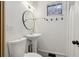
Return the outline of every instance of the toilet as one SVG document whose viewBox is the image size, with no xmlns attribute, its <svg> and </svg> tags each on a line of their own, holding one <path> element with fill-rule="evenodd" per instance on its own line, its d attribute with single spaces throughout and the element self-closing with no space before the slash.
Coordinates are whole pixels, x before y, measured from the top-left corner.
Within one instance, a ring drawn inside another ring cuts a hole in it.
<svg viewBox="0 0 79 59">
<path fill-rule="evenodd" d="M 34 52 L 26 53 L 25 52 L 26 47 L 25 49 L 26 45 L 26 41 L 28 40 L 24 37 L 17 40 L 9 41 L 8 42 L 8 52 L 10 57 L 43 57 L 41 55 Z"/>
</svg>

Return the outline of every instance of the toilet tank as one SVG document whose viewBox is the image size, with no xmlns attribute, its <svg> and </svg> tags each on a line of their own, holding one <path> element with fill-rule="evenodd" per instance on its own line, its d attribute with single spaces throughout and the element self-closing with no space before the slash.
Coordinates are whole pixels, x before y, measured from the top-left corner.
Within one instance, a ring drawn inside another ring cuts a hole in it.
<svg viewBox="0 0 79 59">
<path fill-rule="evenodd" d="M 9 56 L 12 57 L 24 57 L 25 50 L 26 44 L 27 39 L 24 37 L 16 40 L 10 41 L 8 41 L 8 48 Z"/>
</svg>

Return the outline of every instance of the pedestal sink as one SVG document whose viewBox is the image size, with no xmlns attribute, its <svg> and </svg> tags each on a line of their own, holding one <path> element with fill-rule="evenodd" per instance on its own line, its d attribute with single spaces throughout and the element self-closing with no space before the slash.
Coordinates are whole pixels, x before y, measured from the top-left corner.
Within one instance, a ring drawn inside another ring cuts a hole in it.
<svg viewBox="0 0 79 59">
<path fill-rule="evenodd" d="M 28 34 L 26 35 L 27 39 L 31 41 L 32 47 L 32 52 L 37 52 L 37 42 L 38 38 L 43 34 L 40 33 L 31 33 L 33 34 Z"/>
<path fill-rule="evenodd" d="M 27 34 L 26 37 L 30 40 L 35 40 L 39 38 L 42 34 L 40 33 L 33 33 L 31 34 Z"/>
</svg>

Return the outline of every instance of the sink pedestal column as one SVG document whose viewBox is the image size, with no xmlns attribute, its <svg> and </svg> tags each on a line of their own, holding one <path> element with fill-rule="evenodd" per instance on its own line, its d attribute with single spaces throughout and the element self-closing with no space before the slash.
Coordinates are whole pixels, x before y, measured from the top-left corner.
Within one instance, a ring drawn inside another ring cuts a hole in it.
<svg viewBox="0 0 79 59">
<path fill-rule="evenodd" d="M 25 52 L 28 53 L 28 49 L 29 43 L 30 45 L 28 38 L 26 42 L 26 47 Z"/>
<path fill-rule="evenodd" d="M 32 52 L 36 52 L 37 54 L 37 40 L 32 40 Z"/>
</svg>

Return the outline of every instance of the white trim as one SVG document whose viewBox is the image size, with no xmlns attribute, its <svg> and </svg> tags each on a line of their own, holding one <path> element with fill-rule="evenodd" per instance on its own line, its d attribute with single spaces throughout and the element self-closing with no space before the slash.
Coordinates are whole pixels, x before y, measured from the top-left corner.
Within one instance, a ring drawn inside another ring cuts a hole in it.
<svg viewBox="0 0 79 59">
<path fill-rule="evenodd" d="M 58 55 L 65 56 L 67 56 L 65 54 L 58 52 L 51 51 L 47 50 L 38 49 L 39 51 L 49 53 L 54 53 Z"/>
</svg>

